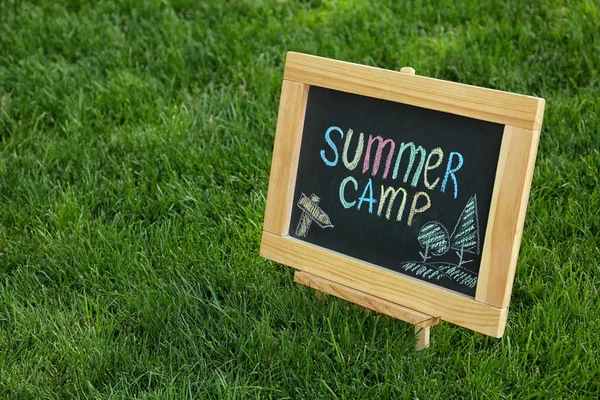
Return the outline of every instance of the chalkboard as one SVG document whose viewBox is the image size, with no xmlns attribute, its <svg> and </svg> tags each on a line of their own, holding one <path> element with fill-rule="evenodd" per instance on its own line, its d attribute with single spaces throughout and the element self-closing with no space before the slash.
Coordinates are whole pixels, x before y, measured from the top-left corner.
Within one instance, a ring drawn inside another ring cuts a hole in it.
<svg viewBox="0 0 600 400">
<path fill-rule="evenodd" d="M 286 57 L 260 249 L 261 256 L 296 269 L 294 281 L 411 323 L 430 322 L 438 318 L 497 338 L 504 334 L 545 106 L 545 99 L 419 76 L 410 68 L 394 71 L 289 51 Z"/>
<path fill-rule="evenodd" d="M 501 124 L 340 91 L 314 86 L 309 88 L 289 230 L 290 236 L 343 254 L 474 297 L 504 128 Z"/>
</svg>

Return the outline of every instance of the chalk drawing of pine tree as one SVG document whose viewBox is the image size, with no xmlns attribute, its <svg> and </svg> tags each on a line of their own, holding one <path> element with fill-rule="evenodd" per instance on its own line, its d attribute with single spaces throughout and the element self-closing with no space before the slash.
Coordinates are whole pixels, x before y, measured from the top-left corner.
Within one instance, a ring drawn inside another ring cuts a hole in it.
<svg viewBox="0 0 600 400">
<path fill-rule="evenodd" d="M 459 259 L 458 267 L 474 260 L 463 261 L 464 252 L 479 255 L 480 251 L 480 246 L 479 231 L 477 201 L 476 195 L 473 195 L 468 201 L 459 218 L 451 236 L 450 246 L 454 251 L 455 249 Z"/>
</svg>

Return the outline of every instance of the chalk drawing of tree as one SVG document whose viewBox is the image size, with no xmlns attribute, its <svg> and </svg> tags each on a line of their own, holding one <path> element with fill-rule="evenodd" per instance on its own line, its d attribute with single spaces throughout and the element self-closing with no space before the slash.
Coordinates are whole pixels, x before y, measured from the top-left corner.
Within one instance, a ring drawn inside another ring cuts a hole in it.
<svg viewBox="0 0 600 400">
<path fill-rule="evenodd" d="M 424 262 L 431 257 L 427 255 L 430 252 L 437 257 L 444 254 L 450 249 L 450 241 L 448 232 L 444 226 L 438 222 L 432 221 L 422 226 L 417 237 L 420 245 L 425 249 L 424 253 L 419 252 Z"/>
<path fill-rule="evenodd" d="M 477 201 L 475 194 L 468 201 L 458 220 L 451 237 L 451 247 L 454 251 L 455 249 L 459 259 L 458 267 L 474 260 L 463 261 L 464 252 L 480 255 L 480 248 Z"/>
</svg>

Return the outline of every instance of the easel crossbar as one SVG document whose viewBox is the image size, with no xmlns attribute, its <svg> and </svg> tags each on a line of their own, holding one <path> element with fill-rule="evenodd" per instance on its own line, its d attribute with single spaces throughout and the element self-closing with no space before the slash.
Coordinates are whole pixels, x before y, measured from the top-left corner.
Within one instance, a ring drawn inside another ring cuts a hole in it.
<svg viewBox="0 0 600 400">
<path fill-rule="evenodd" d="M 295 282 L 325 293 L 329 294 L 362 306 L 403 321 L 407 322 L 415 326 L 415 331 L 418 336 L 417 349 L 419 350 L 429 346 L 430 327 L 439 323 L 440 319 L 400 305 L 391 302 L 332 281 L 303 271 L 296 271 L 294 277 Z"/>
</svg>

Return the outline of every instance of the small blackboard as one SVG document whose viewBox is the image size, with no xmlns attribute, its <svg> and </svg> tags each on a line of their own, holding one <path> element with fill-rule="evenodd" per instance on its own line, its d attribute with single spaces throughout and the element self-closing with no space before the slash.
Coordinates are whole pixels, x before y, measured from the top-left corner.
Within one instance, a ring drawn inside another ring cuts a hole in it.
<svg viewBox="0 0 600 400">
<path fill-rule="evenodd" d="M 349 256 L 474 297 L 504 125 L 384 100 L 313 86 L 309 90 L 290 225 L 291 236 Z"/>
<path fill-rule="evenodd" d="M 260 251 L 263 257 L 298 269 L 295 281 L 425 328 L 440 319 L 498 338 L 504 333 L 545 105 L 544 99 L 477 87 L 415 75 L 410 67 L 398 72 L 292 52 L 286 58 Z"/>
</svg>

